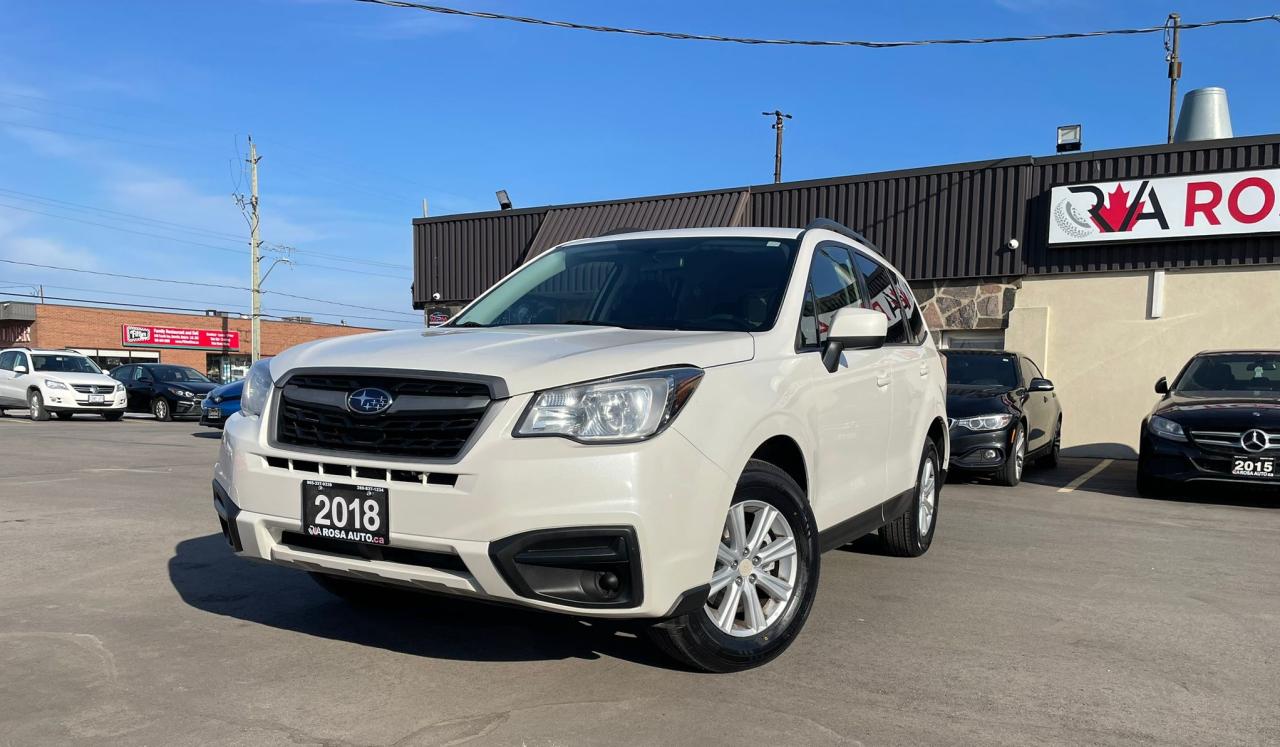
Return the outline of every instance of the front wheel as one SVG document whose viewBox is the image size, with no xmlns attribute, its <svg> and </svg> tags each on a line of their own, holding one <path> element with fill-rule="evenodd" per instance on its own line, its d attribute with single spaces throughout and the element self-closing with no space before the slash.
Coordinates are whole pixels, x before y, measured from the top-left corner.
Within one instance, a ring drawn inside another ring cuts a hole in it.
<svg viewBox="0 0 1280 747">
<path fill-rule="evenodd" d="M 162 397 L 153 400 L 151 408 L 151 412 L 156 419 L 160 421 L 171 421 L 173 416 L 171 408 L 167 400 Z"/>
<path fill-rule="evenodd" d="M 716 551 L 716 559 L 704 607 L 655 625 L 650 632 L 658 646 L 671 656 L 694 669 L 711 672 L 740 671 L 765 664 L 783 652 L 792 643 L 804 625 L 812 605 L 819 576 L 819 550 L 815 522 L 801 487 L 781 469 L 762 461 L 751 460 L 739 479 Z"/>
<path fill-rule="evenodd" d="M 920 463 L 914 498 L 910 507 L 905 513 L 879 529 L 881 541 L 890 554 L 901 557 L 919 557 L 929 550 L 935 532 L 939 497 L 941 483 L 938 451 L 934 443 L 930 440 L 925 444 Z"/>
<path fill-rule="evenodd" d="M 998 484 L 1010 487 L 1018 485 L 1021 480 L 1027 452 L 1027 445 L 1025 431 L 1020 423 L 1015 428 L 1010 452 L 1005 462 L 995 474 L 995 480 Z"/>
<path fill-rule="evenodd" d="M 44 405 L 42 396 L 40 392 L 36 390 L 32 390 L 28 396 L 28 406 L 30 419 L 34 421 L 48 421 L 50 418 L 50 414 Z"/>
</svg>

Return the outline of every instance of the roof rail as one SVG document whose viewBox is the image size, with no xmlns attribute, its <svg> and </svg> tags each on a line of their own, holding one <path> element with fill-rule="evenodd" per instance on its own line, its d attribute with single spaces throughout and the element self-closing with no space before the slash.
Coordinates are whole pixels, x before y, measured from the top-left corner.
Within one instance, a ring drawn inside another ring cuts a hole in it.
<svg viewBox="0 0 1280 747">
<path fill-rule="evenodd" d="M 808 223 L 804 228 L 801 235 L 810 230 L 820 229 L 834 232 L 857 241 L 883 257 L 883 252 L 863 234 L 833 220 L 825 218 L 816 218 Z"/>
</svg>

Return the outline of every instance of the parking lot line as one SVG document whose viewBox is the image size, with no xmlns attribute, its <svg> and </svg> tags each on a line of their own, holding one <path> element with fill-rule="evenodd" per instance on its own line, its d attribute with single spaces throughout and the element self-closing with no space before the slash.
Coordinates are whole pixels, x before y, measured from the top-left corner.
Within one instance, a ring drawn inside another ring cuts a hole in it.
<svg viewBox="0 0 1280 747">
<path fill-rule="evenodd" d="M 1058 493 L 1068 493 L 1072 492 L 1081 486 L 1086 482 L 1104 470 L 1113 463 L 1114 459 L 1103 459 L 1098 464 L 1063 487 L 1058 489 Z"/>
</svg>

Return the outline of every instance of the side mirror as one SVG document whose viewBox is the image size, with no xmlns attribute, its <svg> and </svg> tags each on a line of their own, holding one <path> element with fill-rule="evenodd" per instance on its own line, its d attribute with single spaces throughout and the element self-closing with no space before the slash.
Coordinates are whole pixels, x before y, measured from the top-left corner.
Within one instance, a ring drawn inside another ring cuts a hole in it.
<svg viewBox="0 0 1280 747">
<path fill-rule="evenodd" d="M 1155 392 L 1163 395 L 1168 393 L 1169 389 L 1166 377 L 1160 377 L 1156 382 L 1154 388 Z"/>
<path fill-rule="evenodd" d="M 1034 378 L 1029 381 L 1028 388 L 1030 392 L 1049 392 L 1054 391 L 1054 385 L 1050 380 L 1043 378 Z"/>
<path fill-rule="evenodd" d="M 29 372 L 26 366 L 22 364 L 16 364 L 13 369 L 15 375 L 23 375 Z"/>
<path fill-rule="evenodd" d="M 838 367 L 840 356 L 844 350 L 857 350 L 876 349 L 884 346 L 887 333 L 887 317 L 881 312 L 875 310 L 856 307 L 845 307 L 836 311 L 829 328 L 828 337 L 823 348 L 823 364 L 829 372 L 834 372 Z"/>
</svg>

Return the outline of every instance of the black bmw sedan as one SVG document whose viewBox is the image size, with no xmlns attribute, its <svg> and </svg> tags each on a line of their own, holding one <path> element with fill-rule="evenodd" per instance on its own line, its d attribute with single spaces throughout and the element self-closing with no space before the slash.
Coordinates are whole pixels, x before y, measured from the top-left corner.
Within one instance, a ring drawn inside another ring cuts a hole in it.
<svg viewBox="0 0 1280 747">
<path fill-rule="evenodd" d="M 1141 428 L 1137 486 L 1141 494 L 1160 494 L 1179 482 L 1206 481 L 1280 487 L 1280 363 L 1280 351 L 1210 351 L 1197 354 L 1185 366 L 1170 385 L 1163 376 L 1155 383 L 1155 391 L 1163 396 L 1143 422 Z"/>
<path fill-rule="evenodd" d="M 1035 363 L 1025 356 L 1013 352 L 951 349 L 943 351 L 947 365 L 948 396 L 947 407 L 950 426 L 951 468 L 958 471 L 991 473 L 998 483 L 1009 486 L 1018 485 L 1028 460 L 1037 460 L 1046 466 L 1056 466 L 1061 442 L 1062 413 L 1052 382 L 1045 378 Z"/>
</svg>

